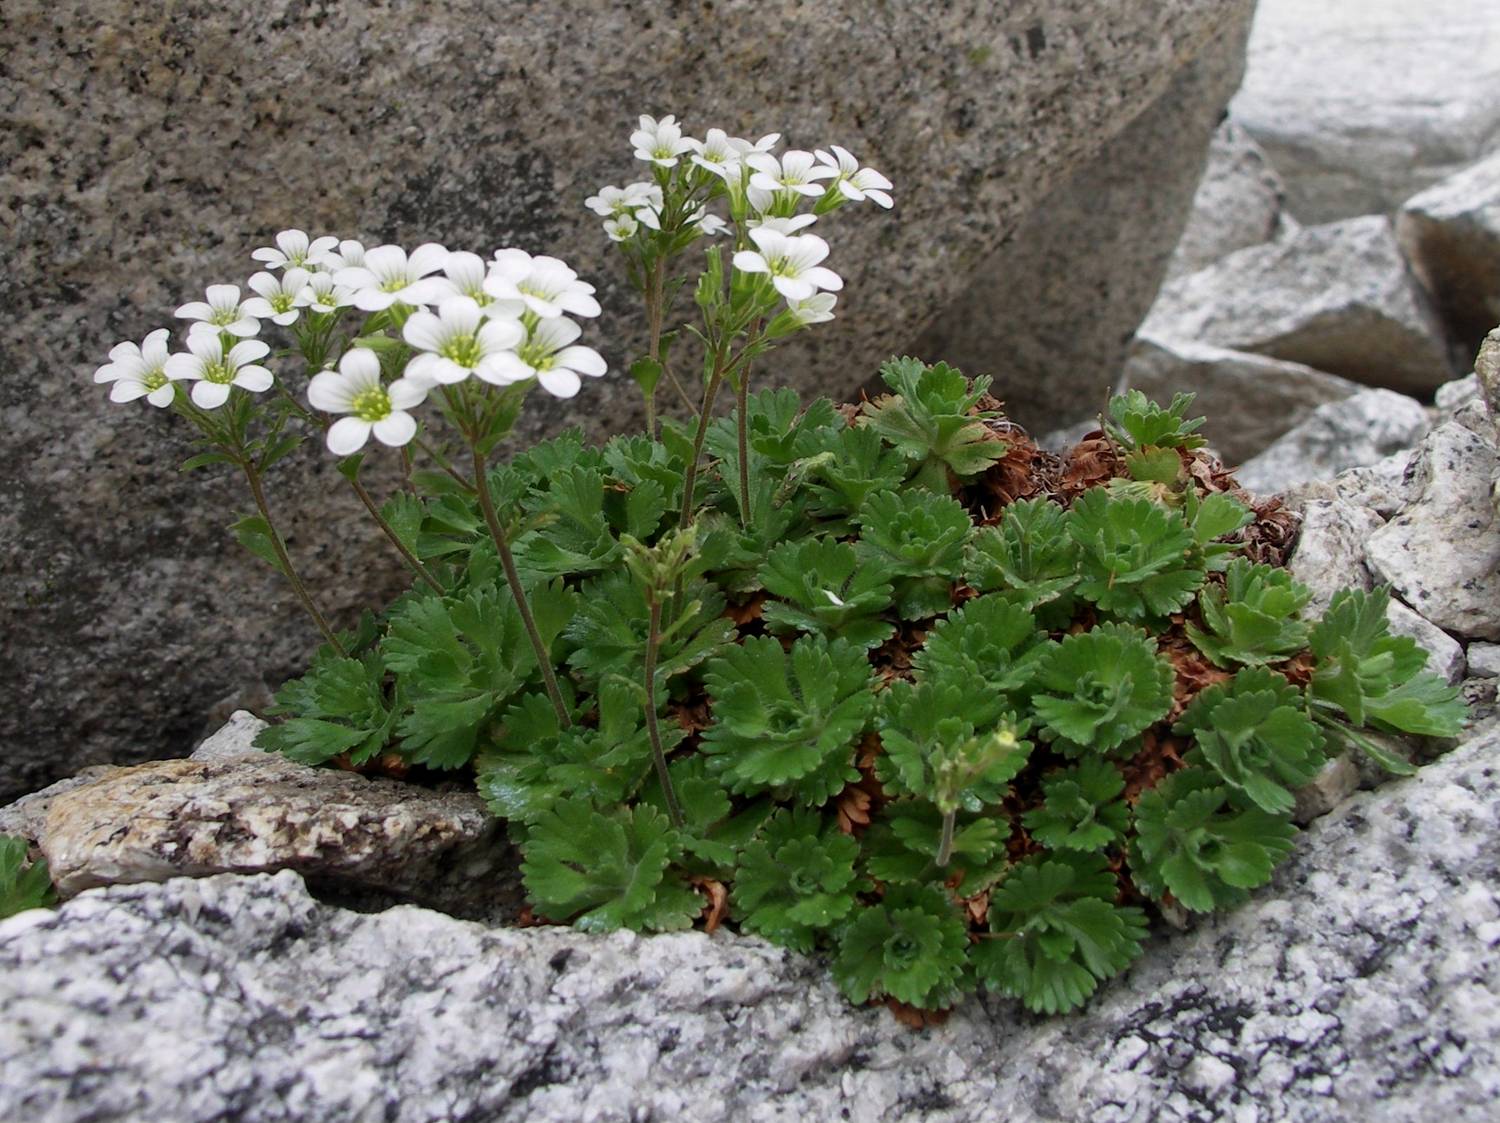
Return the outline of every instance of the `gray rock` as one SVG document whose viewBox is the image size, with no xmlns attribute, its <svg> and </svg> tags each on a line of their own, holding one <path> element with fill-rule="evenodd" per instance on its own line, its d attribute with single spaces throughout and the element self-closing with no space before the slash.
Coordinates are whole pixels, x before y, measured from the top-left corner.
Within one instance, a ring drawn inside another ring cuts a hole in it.
<svg viewBox="0 0 1500 1123">
<path fill-rule="evenodd" d="M 1357 3 L 1310 3 L 1305 0 L 1259 0 L 1245 83 L 1232 106 L 1233 116 L 1260 142 L 1286 183 L 1288 208 L 1302 221 L 1317 223 L 1363 214 L 1394 212 L 1409 196 L 1449 176 L 1493 150 L 1500 121 L 1500 8 L 1473 0 L 1361 0 Z"/>
<path fill-rule="evenodd" d="M 1500 322 L 1500 150 L 1493 155 L 1414 196 L 1403 205 L 1396 221 L 1397 236 L 1413 268 L 1432 294 L 1451 331 L 1467 351 L 1472 352 L 1490 329 Z"/>
<path fill-rule="evenodd" d="M 1155 400 L 1166 404 L 1176 392 L 1195 392 L 1192 412 L 1208 418 L 1203 431 L 1221 458 L 1231 465 L 1250 459 L 1325 404 L 1347 398 L 1361 389 L 1358 384 L 1302 365 L 1260 355 L 1201 344 L 1138 336 L 1131 347 L 1123 378 L 1127 387 L 1142 391 Z"/>
<path fill-rule="evenodd" d="M 1322 613 L 1336 591 L 1344 587 L 1371 588 L 1374 582 L 1364 560 L 1366 539 L 1385 522 L 1374 511 L 1334 499 L 1307 502 L 1302 513 L 1303 522 L 1288 567 L 1294 578 L 1312 590 L 1308 614 Z"/>
<path fill-rule="evenodd" d="M 1385 519 L 1398 513 L 1416 497 L 1410 470 L 1413 452 L 1406 448 L 1365 467 L 1350 469 L 1340 473 L 1332 480 L 1315 480 L 1289 486 L 1283 491 L 1283 498 L 1293 509 L 1301 509 L 1307 502 L 1315 500 L 1340 499 L 1350 504 L 1369 508 Z"/>
<path fill-rule="evenodd" d="M 1188 222 L 1169 263 L 1167 277 L 1172 278 L 1201 269 L 1235 250 L 1275 240 L 1284 230 L 1282 207 L 1285 190 L 1280 178 L 1257 143 L 1236 121 L 1227 117 L 1214 134 L 1205 171 L 1195 193 Z"/>
<path fill-rule="evenodd" d="M 1387 617 L 1391 634 L 1411 637 L 1428 655 L 1427 670 L 1442 677 L 1448 684 L 1456 684 L 1465 676 L 1465 650 L 1449 635 L 1404 604 L 1394 599 L 1388 604 Z"/>
<path fill-rule="evenodd" d="M 1492 491 L 1497 462 L 1495 445 L 1452 422 L 1432 431 L 1417 451 L 1414 472 L 1419 498 L 1401 514 L 1371 535 L 1365 547 L 1368 566 L 1381 580 L 1390 582 L 1402 599 L 1439 628 L 1464 638 L 1500 639 L 1500 535 Z"/>
<path fill-rule="evenodd" d="M 1477 374 L 1471 374 L 1444 384 L 1437 389 L 1434 395 L 1434 407 L 1439 423 L 1454 420 L 1458 411 L 1471 402 L 1483 402 L 1483 392 Z"/>
<path fill-rule="evenodd" d="M 1056 428 L 1098 412 L 1120 372 L 1128 339 L 1151 305 L 1188 216 L 1214 130 L 1240 80 L 1253 3 L 1224 3 L 1220 35 L 1183 69 L 1163 96 L 1102 148 L 1097 157 L 1056 188 L 975 271 L 963 296 L 944 311 L 914 345 L 913 353 L 930 360 L 944 359 L 970 374 L 990 374 L 1011 418 L 1032 429 Z"/>
<path fill-rule="evenodd" d="M 243 713 L 188 760 L 172 760 L 114 770 L 93 783 L 53 795 L 39 840 L 58 890 L 67 896 L 100 885 L 165 880 L 174 876 L 297 870 L 320 888 L 345 899 L 377 895 L 422 902 L 463 916 L 513 915 L 519 901 L 514 855 L 480 797 L 468 790 L 438 790 L 331 769 L 316 769 L 252 749 L 250 741 L 265 724 Z"/>
<path fill-rule="evenodd" d="M 1488 409 L 1492 422 L 1500 427 L 1500 327 L 1489 332 L 1481 344 L 1474 366 L 1474 376 L 1478 381 L 1482 397 Z"/>
<path fill-rule="evenodd" d="M 1360 788 L 1361 771 L 1351 754 L 1346 752 L 1327 761 L 1312 781 L 1295 790 L 1295 805 L 1292 818 L 1301 826 L 1332 811 Z"/>
<path fill-rule="evenodd" d="M 85 768 L 75 775 L 59 781 L 0 808 L 0 834 L 22 837 L 34 848 L 44 835 L 46 818 L 54 799 L 66 792 L 89 785 L 118 771 L 116 766 L 96 765 Z"/>
<path fill-rule="evenodd" d="M 1355 797 L 1308 829 L 1276 879 L 1242 908 L 1151 943 L 1142 959 L 1077 1016 L 1024 1017 L 1010 1001 L 968 1000 L 945 1023 L 913 1034 L 880 1009 L 851 1009 L 836 993 L 822 963 L 727 933 L 597 937 L 561 929 L 493 930 L 408 906 L 361 916 L 315 903 L 292 873 L 112 888 L 0 922 L 0 1068 L 0 1117 L 61 1122 L 135 1119 L 280 1121 L 601 1120 L 918 1119 L 954 1123 L 1004 1118 L 1022 1123 L 1194 1123 L 1209 1119 L 1489 1123 L 1500 1085 L 1500 740 L 1491 733 L 1408 779 Z"/>
<path fill-rule="evenodd" d="M 1453 377 L 1443 330 L 1426 296 L 1404 264 L 1389 221 L 1378 215 L 1304 228 L 1282 241 L 1240 250 L 1201 270 L 1175 279 L 1164 286 L 1139 333 L 1159 339 L 1199 342 L 1286 359 L 1365 384 L 1425 395 Z"/>
<path fill-rule="evenodd" d="M 1323 405 L 1237 471 L 1237 476 L 1243 487 L 1258 493 L 1275 493 L 1307 480 L 1329 479 L 1350 468 L 1374 465 L 1418 442 L 1430 427 L 1426 411 L 1417 401 L 1387 390 L 1364 390 L 1346 399 Z M 1382 469 L 1381 482 L 1387 481 L 1391 475 L 1389 467 Z"/>
<path fill-rule="evenodd" d="M 11 459 L 0 502 L 4 581 L 0 675 L 13 691 L 0 712 L 0 801 L 102 761 L 129 762 L 192 748 L 210 705 L 238 686 L 279 682 L 304 666 L 316 636 L 277 577 L 231 542 L 221 527 L 250 508 L 241 485 L 224 474 L 175 472 L 191 450 L 185 426 L 144 406 L 112 407 L 88 378 L 115 341 L 141 338 L 208 283 L 249 276 L 249 252 L 288 225 L 411 246 L 428 239 L 483 252 L 507 243 L 562 256 L 598 286 L 607 314 L 587 331 L 616 371 L 569 406 L 536 398 L 527 408 L 528 433 L 579 422 L 598 432 L 639 418 L 636 388 L 618 374 L 640 348 L 632 297 L 612 248 L 581 201 L 599 186 L 640 174 L 626 142 L 637 112 L 680 114 L 691 130 L 784 131 L 793 145 L 845 144 L 898 183 L 895 217 L 853 208 L 831 225 L 832 263 L 848 281 L 838 320 L 778 354 L 778 376 L 805 389 L 846 396 L 968 286 L 974 269 L 1048 195 L 1161 96 L 1205 46 L 1246 15 L 1247 1 L 1127 0 L 1100 21 L 1093 0 L 1055 0 L 950 8 L 725 0 L 706 19 L 700 6 L 433 3 L 420 9 L 278 0 L 187 6 L 108 0 L 8 0 L 0 33 L 7 127 L 0 131 L 0 204 L 7 236 L 0 397 Z M 320 448 L 306 448 L 279 466 L 269 494 L 315 593 L 340 626 L 388 600 L 407 580 Z M 1157 189 L 1145 178 L 1135 185 L 1144 201 Z M 370 481 L 384 495 L 390 471 Z"/>
<path fill-rule="evenodd" d="M 1477 641 L 1470 644 L 1466 650 L 1466 656 L 1468 673 L 1474 677 L 1489 678 L 1500 677 L 1500 644 Z"/>
</svg>

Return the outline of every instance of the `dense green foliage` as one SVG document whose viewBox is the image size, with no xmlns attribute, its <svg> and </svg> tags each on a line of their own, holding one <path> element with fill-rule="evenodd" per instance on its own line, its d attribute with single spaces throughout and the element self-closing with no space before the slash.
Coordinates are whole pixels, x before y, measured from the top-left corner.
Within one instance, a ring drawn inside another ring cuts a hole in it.
<svg viewBox="0 0 1500 1123">
<path fill-rule="evenodd" d="M 1152 901 L 1200 911 L 1231 905 L 1265 882 L 1293 844 L 1292 797 L 1346 741 L 1402 768 L 1358 730 L 1452 736 L 1464 710 L 1412 641 L 1386 631 L 1384 592 L 1340 594 L 1320 622 L 1302 618 L 1310 596 L 1283 570 L 1236 555 L 1256 513 L 1189 470 L 1203 442 L 1181 396 L 1164 410 L 1135 393 L 1111 402 L 1106 425 L 1114 476 L 1084 487 L 1037 475 L 1027 498 L 996 505 L 983 483 L 1027 442 L 1017 429 L 997 426 L 982 383 L 905 358 L 883 368 L 890 394 L 848 412 L 780 390 L 748 396 L 743 500 L 736 424 L 714 423 L 690 526 L 678 514 L 692 448 L 687 431 L 665 422 L 660 439 L 617 438 L 596 449 L 572 433 L 538 446 L 489 476 L 543 643 L 558 670 L 563 703 L 551 704 L 474 495 L 440 475 L 386 512 L 443 587 L 416 586 L 333 655 L 328 649 L 277 697 L 285 716 L 260 742 L 303 761 L 365 764 L 386 753 L 430 770 L 468 770 L 525 855 L 523 873 L 536 915 L 593 929 L 686 929 L 708 914 L 798 950 L 831 949 L 834 975 L 850 998 L 942 1008 L 980 984 L 1046 1014 L 1074 1008 L 1139 954 Z"/>
<path fill-rule="evenodd" d="M 43 859 L 27 865 L 28 846 L 24 839 L 0 834 L 0 920 L 29 909 L 48 906 L 54 902 L 55 898 L 46 863 Z"/>
</svg>

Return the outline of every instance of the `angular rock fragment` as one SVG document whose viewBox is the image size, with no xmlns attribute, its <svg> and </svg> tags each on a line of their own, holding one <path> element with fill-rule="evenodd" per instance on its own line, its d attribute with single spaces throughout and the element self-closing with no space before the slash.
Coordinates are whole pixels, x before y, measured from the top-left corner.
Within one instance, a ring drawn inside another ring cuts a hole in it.
<svg viewBox="0 0 1500 1123">
<path fill-rule="evenodd" d="M 1334 499 L 1306 503 L 1296 546 L 1287 566 L 1294 578 L 1313 590 L 1307 614 L 1320 613 L 1326 608 L 1335 592 L 1344 587 L 1371 588 L 1374 582 L 1364 563 L 1364 542 L 1384 521 L 1374 511 Z"/>
<path fill-rule="evenodd" d="M 1210 144 L 1207 164 L 1195 194 L 1188 221 L 1168 266 L 1168 279 L 1201 269 L 1236 250 L 1274 240 L 1287 229 L 1282 210 L 1285 186 L 1257 142 L 1231 117 L 1218 127 Z"/>
<path fill-rule="evenodd" d="M 1363 390 L 1351 397 L 1321 406 L 1237 471 L 1236 476 L 1244 487 L 1258 493 L 1276 493 L 1308 480 L 1331 479 L 1347 469 L 1375 465 L 1387 457 L 1410 448 L 1429 430 L 1426 410 L 1415 400 L 1387 390 Z"/>
</svg>

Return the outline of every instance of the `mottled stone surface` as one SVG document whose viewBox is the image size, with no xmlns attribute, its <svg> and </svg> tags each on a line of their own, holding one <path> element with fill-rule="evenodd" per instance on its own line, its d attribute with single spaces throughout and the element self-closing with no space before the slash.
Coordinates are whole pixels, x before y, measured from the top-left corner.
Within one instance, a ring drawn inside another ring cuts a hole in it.
<svg viewBox="0 0 1500 1123">
<path fill-rule="evenodd" d="M 1487 332 L 1500 322 L 1500 150 L 1492 155 L 1414 196 L 1403 205 L 1396 221 L 1397 236 L 1412 266 L 1432 294 L 1453 334 L 1471 355 Z"/>
<path fill-rule="evenodd" d="M 1427 670 L 1440 676 L 1449 684 L 1457 684 L 1464 676 L 1466 667 L 1464 650 L 1460 644 L 1440 628 L 1401 602 L 1393 600 L 1388 603 L 1387 618 L 1392 635 L 1411 637 L 1428 654 Z"/>
<path fill-rule="evenodd" d="M 1369 536 L 1384 524 L 1384 520 L 1372 510 L 1337 499 L 1309 501 L 1302 508 L 1302 522 L 1293 554 L 1287 565 L 1294 578 L 1312 590 L 1313 596 L 1307 611 L 1309 615 L 1319 613 L 1327 607 L 1334 593 L 1347 585 L 1369 590 L 1374 583 L 1365 562 L 1365 543 Z"/>
<path fill-rule="evenodd" d="M 1418 442 L 1429 428 L 1428 415 L 1419 402 L 1389 390 L 1363 390 L 1347 398 L 1321 406 L 1237 471 L 1242 486 L 1259 493 L 1276 493 L 1308 480 L 1329 479 L 1348 469 L 1375 465 Z"/>
<path fill-rule="evenodd" d="M 1245 84 L 1233 104 L 1232 113 L 1262 145 L 1286 183 L 1288 206 L 1298 219 L 1312 224 L 1356 215 L 1394 212 L 1408 197 L 1495 150 L 1500 131 L 1500 7 L 1483 0 L 1260 0 L 1251 41 Z"/>
<path fill-rule="evenodd" d="M 1491 733 L 1427 767 L 1416 777 L 1356 796 L 1309 828 L 1274 881 L 1242 908 L 1151 944 L 1143 958 L 1077 1016 L 1030 1018 L 1007 1001 L 969 1000 L 943 1025 L 912 1033 L 879 1009 L 851 1009 L 837 994 L 820 962 L 727 934 L 593 937 L 562 929 L 492 930 L 410 906 L 362 916 L 315 903 L 293 873 L 111 888 L 0 923 L 0 1117 L 64 1122 L 132 1119 L 431 1123 L 456 1119 L 552 1121 L 918 1119 L 935 1123 L 1201 1123 L 1206 1120 L 1489 1123 L 1500 1085 L 1500 739 Z"/>
<path fill-rule="evenodd" d="M 1500 639 L 1500 537 L 1494 491 L 1497 468 L 1496 445 L 1453 422 L 1434 429 L 1414 455 L 1414 482 L 1419 497 L 1400 514 L 1370 536 L 1365 548 L 1368 566 L 1382 580 L 1390 582 L 1405 602 L 1434 624 L 1459 637 L 1490 640 Z"/>
<path fill-rule="evenodd" d="M 1305 228 L 1275 243 L 1238 250 L 1206 268 L 1171 281 L 1163 288 L 1140 332 L 1161 339 L 1206 343 L 1297 362 L 1362 383 L 1419 395 L 1427 394 L 1453 377 L 1444 330 L 1423 291 L 1403 261 L 1389 220 L 1378 215 Z"/>
<path fill-rule="evenodd" d="M 1410 471 L 1413 450 L 1406 449 L 1383 458 L 1370 465 L 1343 471 L 1331 480 L 1313 480 L 1287 487 L 1282 494 L 1288 505 L 1298 508 L 1313 500 L 1341 499 L 1351 504 L 1368 508 L 1387 519 L 1401 510 L 1416 496 Z"/>
<path fill-rule="evenodd" d="M 969 374 L 988 374 L 996 380 L 992 390 L 1017 422 L 1041 432 L 1096 413 L 1120 374 L 1127 341 L 1152 303 L 1190 211 L 1216 124 L 1240 82 L 1253 2 L 1225 10 L 1222 34 L 1176 77 L 1164 95 L 1104 147 L 1097 157 L 1039 203 L 1002 245 L 979 266 L 963 296 L 943 312 L 914 345 L 912 353 L 929 360 L 946 360 Z"/>
<path fill-rule="evenodd" d="M 1474 677 L 1489 678 L 1500 677 L 1500 644 L 1476 641 L 1468 646 L 1466 652 L 1468 672 Z"/>
<path fill-rule="evenodd" d="M 1238 122 L 1229 117 L 1220 124 L 1210 145 L 1207 166 L 1194 195 L 1190 216 L 1168 265 L 1168 277 L 1175 277 L 1204 267 L 1236 250 L 1274 240 L 1289 226 L 1282 212 L 1285 189 L 1280 177 L 1260 147 Z"/>
<path fill-rule="evenodd" d="M 264 724 L 247 714 L 240 714 L 191 758 L 113 769 L 95 782 L 58 793 L 51 800 L 38 840 L 59 891 L 67 896 L 98 885 L 164 880 L 176 876 L 297 870 L 319 888 L 346 897 L 373 894 L 418 901 L 466 916 L 512 915 L 519 902 L 515 856 L 480 798 L 469 790 L 438 790 L 331 769 L 316 769 L 254 750 L 250 741 Z"/>
<path fill-rule="evenodd" d="M 1133 341 L 1125 367 L 1125 384 L 1164 404 L 1177 392 L 1195 393 L 1191 413 L 1208 418 L 1202 431 L 1220 457 L 1228 464 L 1244 463 L 1312 414 L 1320 406 L 1347 398 L 1361 389 L 1358 384 L 1296 363 L 1204 344 L 1139 336 Z"/>
<path fill-rule="evenodd" d="M 13 693 L 0 712 L 0 800 L 95 763 L 186 751 L 212 705 L 238 705 L 304 666 L 315 635 L 276 576 L 241 553 L 220 528 L 250 508 L 238 483 L 213 474 L 177 475 L 189 448 L 183 426 L 143 405 L 112 407 L 88 376 L 118 339 L 139 339 L 210 282 L 248 277 L 251 250 L 288 225 L 410 245 L 429 239 L 482 252 L 507 244 L 562 255 L 598 286 L 607 314 L 588 334 L 618 371 L 633 355 L 626 281 L 583 198 L 639 173 L 625 140 L 638 112 L 682 114 L 691 129 L 782 130 L 795 145 L 845 144 L 898 183 L 895 215 L 857 209 L 836 216 L 831 262 L 848 280 L 837 321 L 785 352 L 778 373 L 806 389 L 846 395 L 964 289 L 974 269 L 1040 201 L 1164 93 L 1183 66 L 1245 11 L 1245 0 L 1128 0 L 1102 20 L 1091 0 L 931 6 L 729 1 L 713 5 L 469 2 L 140 4 L 116 0 L 10 0 L 0 27 L 0 221 L 7 233 L 0 395 L 13 469 L 0 488 L 0 617 L 6 620 L 0 672 Z M 323 454 L 310 448 L 284 465 L 269 488 L 297 558 L 337 623 L 387 599 L 402 577 Z M 532 431 L 572 419 L 594 429 L 623 426 L 637 413 L 635 388 L 617 376 L 594 385 L 570 408 L 539 402 L 527 421 Z"/>
</svg>

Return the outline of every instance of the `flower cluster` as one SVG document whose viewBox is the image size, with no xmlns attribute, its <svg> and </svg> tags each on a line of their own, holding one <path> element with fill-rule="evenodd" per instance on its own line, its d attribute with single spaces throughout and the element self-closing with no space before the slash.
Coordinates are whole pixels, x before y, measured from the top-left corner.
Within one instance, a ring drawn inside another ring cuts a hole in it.
<svg viewBox="0 0 1500 1123">
<path fill-rule="evenodd" d="M 658 119 L 644 114 L 629 138 L 635 157 L 649 165 L 653 179 L 602 188 L 584 204 L 604 219 L 605 233 L 629 252 L 646 250 L 645 242 L 656 240 L 669 255 L 676 238 L 735 234 L 734 269 L 741 273 L 763 275 L 786 302 L 790 329 L 829 320 L 843 279 L 821 264 L 830 251 L 827 242 L 817 235 L 801 232 L 844 203 L 868 200 L 890 209 L 892 183 L 876 169 L 865 167 L 845 148 L 835 145 L 812 152 L 796 149 L 775 153 L 782 136 L 775 132 L 752 142 L 712 127 L 701 140 L 685 135 L 674 115 Z M 727 204 L 728 220 L 709 210 L 721 198 Z"/>
<path fill-rule="evenodd" d="M 319 358 L 306 396 L 313 409 L 346 416 L 328 426 L 327 445 L 336 455 L 349 455 L 364 445 L 371 434 L 388 446 L 406 445 L 416 433 L 416 422 L 408 412 L 437 387 L 451 387 L 471 376 L 498 387 L 534 380 L 554 396 L 570 398 L 580 390 L 581 378 L 603 376 L 607 366 L 596 350 L 576 344 L 582 329 L 568 316 L 595 317 L 601 312 L 592 287 L 559 259 L 503 248 L 490 260 L 428 242 L 409 252 L 393 244 L 366 249 L 359 241 L 317 237 L 292 228 L 251 256 L 265 268 L 248 279 L 245 291 L 233 284 L 208 285 L 204 299 L 181 305 L 175 315 L 188 323 L 183 352 L 171 353 L 168 329 L 153 330 L 141 343 L 119 343 L 95 374 L 95 382 L 112 384 L 110 399 L 121 403 L 142 397 L 164 408 L 179 400 L 175 383 L 192 384 L 188 398 L 198 411 L 216 410 L 228 401 L 232 387 L 259 394 L 277 384 L 271 371 L 258 363 L 272 351 L 259 337 L 265 322 L 291 330 L 305 358 Z M 405 366 L 386 384 L 376 346 L 389 355 L 387 329 L 398 332 Z M 334 356 L 327 345 L 341 316 L 351 309 L 367 316 Z"/>
</svg>

